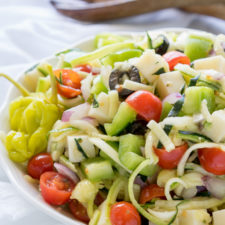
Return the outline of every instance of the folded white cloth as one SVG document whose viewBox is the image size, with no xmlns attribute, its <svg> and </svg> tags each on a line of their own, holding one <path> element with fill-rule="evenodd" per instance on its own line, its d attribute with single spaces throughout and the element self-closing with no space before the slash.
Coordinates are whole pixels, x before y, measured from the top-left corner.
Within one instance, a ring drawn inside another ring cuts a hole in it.
<svg viewBox="0 0 225 225">
<path fill-rule="evenodd" d="M 113 31 L 117 30 L 128 31 L 144 31 L 157 28 L 166 27 L 188 27 L 205 30 L 216 33 L 225 33 L 225 22 L 221 20 L 209 17 L 192 14 L 188 14 L 175 9 L 169 9 L 134 17 L 94 24 L 88 23 L 82 23 L 63 16 L 57 13 L 46 0 L 0 0 L 0 72 L 5 72 L 13 77 L 17 76 L 19 72 L 23 71 L 29 64 L 39 60 L 71 45 L 77 40 L 87 36 L 95 34 L 102 31 Z M 2 169 L 0 167 L 0 225 L 40 225 L 59 225 L 61 223 L 46 215 L 41 212 L 29 203 L 25 201 L 10 183 Z M 0 108 L 4 100 L 5 94 L 10 86 L 8 82 L 0 78 Z"/>
</svg>

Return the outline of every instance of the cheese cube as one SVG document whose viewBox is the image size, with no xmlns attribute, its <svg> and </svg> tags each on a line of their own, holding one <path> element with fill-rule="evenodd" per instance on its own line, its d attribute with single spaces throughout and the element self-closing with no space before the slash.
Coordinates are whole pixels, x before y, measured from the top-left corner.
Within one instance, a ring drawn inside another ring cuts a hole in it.
<svg viewBox="0 0 225 225">
<path fill-rule="evenodd" d="M 157 84 L 157 89 L 159 94 L 161 98 L 165 98 L 168 95 L 172 93 L 179 92 L 180 92 L 183 87 L 185 83 L 185 82 L 182 75 L 179 71 L 174 71 L 172 72 L 164 73 L 160 75 Z"/>
<path fill-rule="evenodd" d="M 208 214 L 206 209 L 201 209 L 197 210 L 183 210 L 178 217 L 178 224 L 181 225 L 209 225 L 210 221 L 211 223 L 211 218 L 209 214 Z"/>
<path fill-rule="evenodd" d="M 216 225 L 224 225 L 225 223 L 225 209 L 221 210 L 213 212 L 213 224 Z"/>
<path fill-rule="evenodd" d="M 68 136 L 67 139 L 68 155 L 69 159 L 71 162 L 76 163 L 83 161 L 85 158 L 81 151 L 79 150 L 77 145 L 75 139 L 78 141 L 80 146 L 87 156 L 89 158 L 95 157 L 96 153 L 94 145 L 90 142 L 88 136 L 82 135 L 78 136 Z"/>
<path fill-rule="evenodd" d="M 218 56 L 208 57 L 209 58 L 199 59 L 194 61 L 194 69 L 201 70 L 213 69 L 222 73 L 225 73 L 225 58 L 223 56 L 219 55 Z"/>
<path fill-rule="evenodd" d="M 202 131 L 203 134 L 210 138 L 215 142 L 220 142 L 224 140 L 225 138 L 225 131 L 224 126 L 225 128 L 225 110 L 220 110 L 213 112 L 213 113 L 211 117 L 211 121 L 212 121 L 210 125 L 205 127 Z"/>
<path fill-rule="evenodd" d="M 164 59 L 164 58 L 157 54 L 156 54 L 154 50 L 146 50 L 141 57 L 137 58 L 130 59 L 129 62 L 132 65 L 136 66 L 141 74 L 142 75 L 151 83 L 157 79 L 158 75 L 154 75 L 159 69 L 163 68 L 165 72 L 167 72 L 169 71 L 169 67 L 167 62 Z"/>
</svg>

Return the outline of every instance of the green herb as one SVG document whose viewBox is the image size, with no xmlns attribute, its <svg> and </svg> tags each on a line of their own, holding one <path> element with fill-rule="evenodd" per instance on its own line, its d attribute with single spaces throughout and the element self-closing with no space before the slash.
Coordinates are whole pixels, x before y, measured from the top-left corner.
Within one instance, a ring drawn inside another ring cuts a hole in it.
<svg viewBox="0 0 225 225">
<path fill-rule="evenodd" d="M 154 75 L 159 75 L 163 73 L 165 73 L 165 69 L 163 67 L 161 68 L 154 73 Z"/>
<path fill-rule="evenodd" d="M 87 154 L 85 152 L 81 146 L 79 142 L 81 139 L 78 139 L 74 138 L 74 140 L 76 144 L 77 148 L 79 151 L 84 157 L 84 158 L 88 158 Z"/>
<path fill-rule="evenodd" d="M 185 84 L 184 84 L 180 92 L 181 95 L 183 95 L 185 90 Z"/>
<path fill-rule="evenodd" d="M 98 108 L 99 106 L 99 104 L 95 97 L 93 97 L 93 108 Z"/>
<path fill-rule="evenodd" d="M 36 64 L 32 66 L 24 72 L 26 74 L 34 70 L 39 64 L 38 62 L 37 64 Z"/>
<path fill-rule="evenodd" d="M 62 73 L 60 70 L 60 74 L 59 79 L 57 76 L 56 79 L 59 84 L 63 84 Z"/>
<path fill-rule="evenodd" d="M 152 39 L 151 38 L 148 32 L 146 32 L 147 36 L 148 44 L 149 49 L 153 49 Z"/>
<path fill-rule="evenodd" d="M 190 78 L 190 82 L 188 86 L 190 87 L 195 86 L 196 86 L 197 83 L 200 77 L 200 75 L 197 75 L 197 76 L 191 79 Z"/>
<path fill-rule="evenodd" d="M 178 115 L 181 110 L 184 103 L 184 96 L 182 96 L 182 98 L 177 101 L 176 102 L 171 110 L 168 115 L 168 117 L 174 117 Z"/>
<path fill-rule="evenodd" d="M 77 52 L 82 51 L 80 49 L 76 48 L 72 49 L 69 49 L 56 53 L 56 56 L 58 56 L 62 54 L 66 54 L 74 51 L 79 51 Z"/>
</svg>

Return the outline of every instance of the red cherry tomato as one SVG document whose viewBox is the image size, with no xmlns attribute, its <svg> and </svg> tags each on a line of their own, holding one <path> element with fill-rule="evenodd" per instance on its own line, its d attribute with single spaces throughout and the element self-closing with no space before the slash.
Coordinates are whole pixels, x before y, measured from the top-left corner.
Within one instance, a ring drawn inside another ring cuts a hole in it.
<svg viewBox="0 0 225 225">
<path fill-rule="evenodd" d="M 212 173 L 216 175 L 225 175 L 225 152 L 222 150 L 218 148 L 204 148 L 198 150 L 198 155 L 200 162 L 201 166 L 207 171 Z"/>
<path fill-rule="evenodd" d="M 163 187 L 160 187 L 156 184 L 151 184 L 145 187 L 141 190 L 140 198 L 139 200 L 140 204 L 145 204 L 145 203 L 150 201 L 155 198 L 160 198 L 165 196 L 164 189 Z"/>
<path fill-rule="evenodd" d="M 41 175 L 40 180 L 40 185 L 41 193 L 46 202 L 53 205 L 62 205 L 66 203 L 70 198 L 71 193 L 75 186 L 74 182 L 65 176 L 56 172 L 46 172 Z"/>
<path fill-rule="evenodd" d="M 184 53 L 177 51 L 171 51 L 163 55 L 163 57 L 167 62 L 169 65 L 170 70 L 173 70 L 175 66 L 179 63 L 184 64 L 186 64 L 190 65 L 190 60 Z"/>
<path fill-rule="evenodd" d="M 162 104 L 160 99 L 156 96 L 150 92 L 143 90 L 139 90 L 130 95 L 126 100 L 126 101 L 137 113 L 138 114 L 147 121 L 154 120 L 158 122 L 159 122 L 161 113 L 162 111 Z"/>
<path fill-rule="evenodd" d="M 124 202 L 119 202 L 112 205 L 110 213 L 110 218 L 112 225 L 141 225 L 141 219 L 139 214 L 135 207 L 130 203 L 126 202 L 122 201 Z"/>
<path fill-rule="evenodd" d="M 76 200 L 71 200 L 69 203 L 69 208 L 72 213 L 76 219 L 85 223 L 88 223 L 90 219 L 89 219 L 86 208 L 78 201 Z"/>
<path fill-rule="evenodd" d="M 96 75 L 100 73 L 99 72 L 94 70 L 91 66 L 92 65 L 86 64 L 82 64 L 84 65 L 79 65 L 74 68 L 75 71 L 81 71 L 89 73 L 93 72 L 92 73 L 92 75 Z"/>
<path fill-rule="evenodd" d="M 35 156 L 29 160 L 27 168 L 28 174 L 32 177 L 36 179 L 39 179 L 42 173 L 46 172 L 47 171 L 52 171 L 53 169 L 53 161 L 51 155 L 47 153 L 42 153 Z"/>
<path fill-rule="evenodd" d="M 79 74 L 76 72 L 72 70 L 68 69 L 57 69 L 59 70 L 55 70 L 54 73 L 57 78 L 57 85 L 58 93 L 64 97 L 69 98 L 73 98 L 82 93 L 80 89 L 81 85 L 81 80 L 82 80 Z"/>
<path fill-rule="evenodd" d="M 164 148 L 162 149 L 154 148 L 155 153 L 158 157 L 159 159 L 159 163 L 158 161 L 159 166 L 165 169 L 171 169 L 176 168 L 180 160 L 188 148 L 188 146 L 186 142 L 184 145 L 178 146 L 173 150 L 169 152 L 167 152 Z"/>
</svg>

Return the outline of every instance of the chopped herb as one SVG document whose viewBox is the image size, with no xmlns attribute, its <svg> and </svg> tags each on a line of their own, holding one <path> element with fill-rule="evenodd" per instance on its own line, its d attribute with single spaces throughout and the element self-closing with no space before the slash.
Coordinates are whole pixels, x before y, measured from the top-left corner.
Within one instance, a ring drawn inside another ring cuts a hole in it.
<svg viewBox="0 0 225 225">
<path fill-rule="evenodd" d="M 36 64 L 32 66 L 24 72 L 26 74 L 34 70 L 39 64 L 38 62 L 37 64 Z"/>
<path fill-rule="evenodd" d="M 181 98 L 177 101 L 176 102 L 171 110 L 168 115 L 168 117 L 173 117 L 177 116 L 182 108 L 182 107 L 184 103 L 184 96 L 181 97 L 183 98 Z"/>
<path fill-rule="evenodd" d="M 185 90 L 185 84 L 184 84 L 180 92 L 181 95 L 183 95 Z"/>
<path fill-rule="evenodd" d="M 63 84 L 62 73 L 60 70 L 60 74 L 59 79 L 57 76 L 56 79 L 59 84 Z"/>
<path fill-rule="evenodd" d="M 146 32 L 147 36 L 148 44 L 149 49 L 153 49 L 152 39 L 151 38 L 148 32 Z"/>
<path fill-rule="evenodd" d="M 159 75 L 163 73 L 165 73 L 165 69 L 163 67 L 161 68 L 154 73 L 154 75 Z"/>
<path fill-rule="evenodd" d="M 169 225 L 173 224 L 173 223 L 175 220 L 178 214 L 178 207 L 182 204 L 187 202 L 189 200 L 184 200 L 180 202 L 176 205 L 176 212 L 174 216 L 172 218 L 168 224 Z"/>
<path fill-rule="evenodd" d="M 44 69 L 43 68 L 38 66 L 37 69 L 39 72 L 43 74 L 43 76 L 46 76 L 44 77 L 48 76 L 49 73 Z"/>
<path fill-rule="evenodd" d="M 98 108 L 99 106 L 99 104 L 95 97 L 93 99 L 93 108 Z"/>
<path fill-rule="evenodd" d="M 87 154 L 85 152 L 81 146 L 79 142 L 80 142 L 81 139 L 78 139 L 74 138 L 74 140 L 76 144 L 77 148 L 79 151 L 84 157 L 84 158 L 88 158 Z"/>
<path fill-rule="evenodd" d="M 56 56 L 58 56 L 62 54 L 66 54 L 74 51 L 82 51 L 80 49 L 76 48 L 72 49 L 69 49 L 56 53 Z"/>
<path fill-rule="evenodd" d="M 190 78 L 190 82 L 188 86 L 189 87 L 196 86 L 197 83 L 200 77 L 200 75 L 197 75 L 197 76 L 191 79 Z"/>
</svg>

